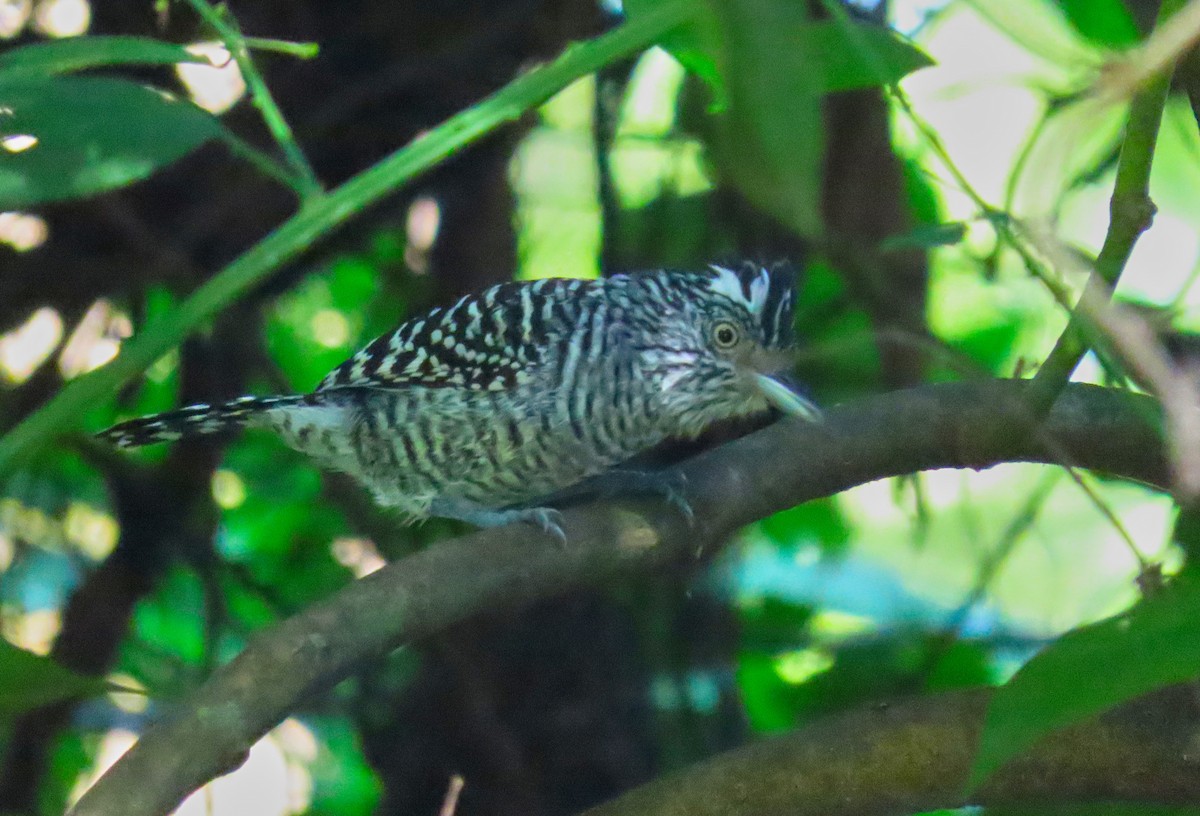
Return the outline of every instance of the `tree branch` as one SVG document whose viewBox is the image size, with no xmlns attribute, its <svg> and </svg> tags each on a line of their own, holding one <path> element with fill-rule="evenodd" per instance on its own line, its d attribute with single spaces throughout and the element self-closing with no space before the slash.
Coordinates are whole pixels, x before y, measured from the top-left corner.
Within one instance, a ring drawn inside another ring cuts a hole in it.
<svg viewBox="0 0 1200 816">
<path fill-rule="evenodd" d="M 691 529 L 675 510 L 654 503 L 590 505 L 565 512 L 568 545 L 558 549 L 545 537 L 519 526 L 482 531 L 443 543 L 398 561 L 260 635 L 235 660 L 218 670 L 173 719 L 155 726 L 95 784 L 74 809 L 75 816 L 148 816 L 168 813 L 195 788 L 240 764 L 251 745 L 307 697 L 331 686 L 365 660 L 401 643 L 425 637 L 481 611 L 524 605 L 578 585 L 687 558 L 723 543 L 739 527 L 777 511 L 878 478 L 938 467 L 985 467 L 1004 461 L 1063 462 L 1162 486 L 1168 477 L 1158 431 L 1143 419 L 1153 407 L 1151 399 L 1091 386 L 1070 385 L 1041 427 L 1034 428 L 1024 401 L 1030 384 L 1018 381 L 986 381 L 921 387 L 868 399 L 832 410 L 821 426 L 784 421 L 692 460 L 684 467 L 697 520 Z"/>
<path fill-rule="evenodd" d="M 750 813 L 760 816 L 869 816 L 912 813 L 966 805 L 963 792 L 982 727 L 990 690 L 945 693 L 869 707 L 826 718 L 810 727 L 721 754 L 694 767 L 652 782 L 588 812 L 584 816 L 728 816 Z M 1166 804 L 1200 803 L 1200 780 L 1196 757 L 1188 747 L 1197 727 L 1196 709 L 1178 689 L 1118 708 L 1096 721 L 1067 729 L 1049 738 L 1032 753 L 1008 765 L 970 799 L 970 804 L 1003 805 L 1132 801 Z"/>
</svg>

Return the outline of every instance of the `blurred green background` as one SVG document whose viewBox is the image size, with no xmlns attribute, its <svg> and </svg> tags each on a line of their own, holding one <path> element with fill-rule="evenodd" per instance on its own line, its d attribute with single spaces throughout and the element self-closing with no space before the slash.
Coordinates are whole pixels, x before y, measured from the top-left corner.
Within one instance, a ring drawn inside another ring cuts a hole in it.
<svg viewBox="0 0 1200 816">
<path fill-rule="evenodd" d="M 1139 42 L 1157 4 L 1116 0 L 904 0 L 855 6 L 862 27 L 885 17 L 929 62 L 900 81 L 912 114 L 872 86 L 875 68 L 828 44 L 823 62 L 795 44 L 801 22 L 823 16 L 823 4 L 754 0 L 727 17 L 720 82 L 703 82 L 704 56 L 687 45 L 652 49 L 573 83 L 535 111 L 437 168 L 271 278 L 83 419 L 87 430 L 189 401 L 311 389 L 329 369 L 406 316 L 492 282 L 728 261 L 789 259 L 803 272 L 796 325 L 805 345 L 795 373 L 822 405 L 922 382 L 1023 374 L 1042 360 L 1067 321 L 1063 309 L 998 236 L 997 219 L 1010 214 L 1052 225 L 1065 245 L 1093 256 L 1104 238 L 1124 107 L 1084 113 L 1067 104 L 1109 52 Z M 1003 465 L 981 472 L 945 470 L 872 483 L 784 512 L 746 529 L 720 557 L 468 623 L 382 658 L 301 709 L 261 741 L 241 769 L 191 797 L 180 813 L 436 813 L 452 774 L 466 777 L 460 814 L 567 814 L 746 740 L 885 697 L 1002 681 L 1061 633 L 1124 610 L 1138 598 L 1134 580 L 1146 562 L 1179 568 L 1171 498 L 1145 488 L 1038 465 Z M 262 630 L 389 561 L 459 529 L 442 521 L 409 530 L 374 512 L 357 488 L 320 472 L 269 435 L 251 432 L 235 440 L 117 454 L 71 436 L 0 482 L 0 630 L 9 644 L 143 691 L 54 706 L 17 687 L 60 682 L 14 660 L 0 728 L 0 812 L 57 814 L 145 728 Z M 0 428 L 9 428 L 72 378 L 105 364 L 139 331 L 289 214 L 288 193 L 209 146 L 131 188 L 0 213 Z M 232 3 L 245 32 L 320 44 L 316 60 L 264 54 L 259 65 L 320 177 L 334 184 L 568 44 L 620 22 L 620 7 L 583 0 L 419 3 Z M 1167 102 L 1150 189 L 1159 211 L 1123 274 L 1118 295 L 1182 335 L 1199 326 L 1200 136 L 1185 93 Z M 0 2 L 0 58 L 8 47 L 84 34 L 142 34 L 188 43 L 201 33 L 184 8 L 157 11 L 149 0 Z M 141 68 L 139 75 L 194 99 L 253 144 L 268 143 L 234 68 Z M 1108 381 L 1090 356 L 1076 379 Z"/>
</svg>

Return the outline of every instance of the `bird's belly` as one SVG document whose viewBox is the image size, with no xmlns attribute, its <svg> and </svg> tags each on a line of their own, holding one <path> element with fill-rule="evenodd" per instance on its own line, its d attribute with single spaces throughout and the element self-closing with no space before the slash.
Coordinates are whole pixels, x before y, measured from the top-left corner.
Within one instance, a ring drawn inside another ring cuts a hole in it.
<svg viewBox="0 0 1200 816">
<path fill-rule="evenodd" d="M 661 440 L 652 430 L 608 417 L 607 423 L 598 417 L 590 430 L 557 415 L 551 401 L 504 394 L 427 389 L 415 390 L 382 392 L 365 405 L 354 434 L 358 465 L 352 474 L 369 487 L 384 504 L 401 507 L 416 514 L 434 498 L 454 497 L 492 508 L 527 503 L 561 490 L 623 461 Z"/>
</svg>

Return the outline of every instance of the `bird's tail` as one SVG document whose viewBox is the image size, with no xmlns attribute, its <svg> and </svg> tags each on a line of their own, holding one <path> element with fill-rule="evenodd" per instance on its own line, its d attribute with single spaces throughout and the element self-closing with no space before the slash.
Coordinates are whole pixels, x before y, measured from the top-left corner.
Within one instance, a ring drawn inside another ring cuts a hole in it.
<svg viewBox="0 0 1200 816">
<path fill-rule="evenodd" d="M 98 437 L 118 447 L 128 448 L 178 440 L 182 438 L 226 432 L 248 425 L 269 410 L 305 404 L 307 395 L 272 397 L 244 397 L 218 405 L 199 404 L 172 411 L 134 419 L 118 424 L 99 433 Z"/>
</svg>

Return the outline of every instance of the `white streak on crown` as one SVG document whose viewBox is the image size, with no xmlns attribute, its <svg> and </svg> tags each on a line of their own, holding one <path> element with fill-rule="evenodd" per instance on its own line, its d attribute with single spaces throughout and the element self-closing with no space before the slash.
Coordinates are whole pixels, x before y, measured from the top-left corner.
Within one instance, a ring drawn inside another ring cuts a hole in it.
<svg viewBox="0 0 1200 816">
<path fill-rule="evenodd" d="M 749 297 L 747 299 L 742 277 L 735 271 L 715 265 L 709 265 L 715 276 L 710 285 L 713 292 L 723 295 L 733 301 L 744 305 L 752 314 L 761 315 L 769 289 L 770 278 L 766 269 L 760 268 L 757 274 L 749 283 Z"/>
</svg>

